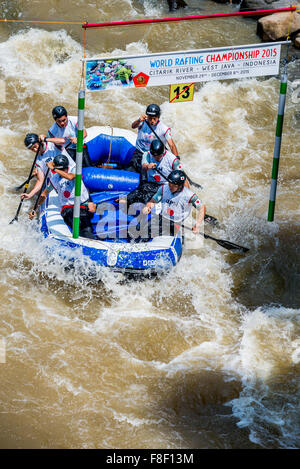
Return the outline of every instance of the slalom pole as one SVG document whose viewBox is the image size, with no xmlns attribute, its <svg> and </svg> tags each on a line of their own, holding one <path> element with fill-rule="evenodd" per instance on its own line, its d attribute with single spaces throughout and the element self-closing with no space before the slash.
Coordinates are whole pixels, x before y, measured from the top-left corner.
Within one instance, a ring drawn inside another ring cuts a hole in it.
<svg viewBox="0 0 300 469">
<path fill-rule="evenodd" d="M 82 169 L 83 149 L 84 118 L 85 96 L 85 91 L 82 89 L 80 89 L 78 95 L 78 127 L 77 138 L 76 161 L 76 165 L 75 188 L 75 195 L 73 215 L 73 238 L 78 238 L 79 236 L 80 209 L 81 191 Z"/>
<path fill-rule="evenodd" d="M 271 180 L 270 196 L 269 201 L 268 216 L 267 221 L 274 221 L 275 203 L 276 199 L 277 181 L 278 175 L 280 154 L 282 133 L 286 97 L 287 83 L 287 59 L 286 61 L 282 75 L 281 80 L 277 119 L 275 138 L 274 150 L 273 155 L 273 162 Z"/>
</svg>

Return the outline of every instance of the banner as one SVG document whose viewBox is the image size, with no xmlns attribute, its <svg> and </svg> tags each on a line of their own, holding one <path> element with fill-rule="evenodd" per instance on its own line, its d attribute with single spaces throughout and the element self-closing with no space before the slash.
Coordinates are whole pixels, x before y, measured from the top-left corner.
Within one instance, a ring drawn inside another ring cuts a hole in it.
<svg viewBox="0 0 300 469">
<path fill-rule="evenodd" d="M 137 87 L 158 86 L 194 82 L 203 82 L 216 80 L 237 79 L 278 74 L 279 70 L 281 46 L 284 42 L 256 44 L 244 46 L 239 46 L 178 52 L 173 52 L 135 56 L 86 59 L 86 89 L 90 91 L 101 91 L 124 87 L 132 88 Z"/>
</svg>

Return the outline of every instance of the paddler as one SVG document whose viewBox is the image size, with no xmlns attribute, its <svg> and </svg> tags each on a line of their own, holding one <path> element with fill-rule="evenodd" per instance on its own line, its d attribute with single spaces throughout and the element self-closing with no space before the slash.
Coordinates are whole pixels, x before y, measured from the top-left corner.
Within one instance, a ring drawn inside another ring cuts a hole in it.
<svg viewBox="0 0 300 469">
<path fill-rule="evenodd" d="M 139 172 L 141 171 L 142 154 L 150 150 L 150 145 L 153 140 L 158 138 L 162 141 L 164 145 L 168 144 L 171 152 L 176 156 L 178 156 L 178 152 L 175 144 L 171 136 L 171 129 L 160 120 L 161 111 L 159 106 L 156 104 L 151 104 L 147 106 L 145 114 L 141 114 L 139 118 L 132 123 L 132 128 L 134 129 L 138 128 L 138 133 L 136 143 L 136 149 L 130 162 L 130 166 L 127 169 Z M 154 131 L 153 132 L 147 123 L 148 122 Z"/>
<path fill-rule="evenodd" d="M 60 152 L 53 142 L 51 142 L 51 138 L 43 138 L 43 142 L 40 147 L 39 153 L 36 160 L 35 173 L 37 180 L 35 185 L 29 193 L 25 193 L 21 194 L 21 199 L 28 199 L 32 198 L 35 194 L 39 192 L 42 187 L 47 170 L 47 162 L 52 161 Z M 41 141 L 38 135 L 34 133 L 28 133 L 25 137 L 24 142 L 25 146 L 30 150 L 35 153 L 38 151 L 39 145 Z M 74 162 L 69 155 L 66 155 L 68 159 L 71 168 L 75 166 Z"/>
<path fill-rule="evenodd" d="M 165 234 L 173 235 L 177 224 L 181 224 L 191 213 L 192 205 L 196 208 L 198 212 L 195 225 L 192 227 L 194 233 L 199 233 L 201 225 L 204 219 L 206 208 L 197 195 L 185 186 L 186 176 L 183 171 L 178 169 L 171 172 L 168 178 L 168 184 L 161 185 L 150 201 L 146 205 L 142 211 L 144 215 L 148 215 L 156 204 L 161 202 L 161 213 L 151 217 L 151 228 L 147 221 L 141 229 L 141 235 L 143 239 L 147 233 L 151 238 L 155 233 L 150 234 L 148 228 L 157 230 L 159 226 L 159 232 Z"/>
<path fill-rule="evenodd" d="M 38 202 L 38 206 L 44 202 L 50 192 L 55 189 L 58 195 L 61 210 L 61 214 L 66 224 L 72 229 L 73 225 L 73 215 L 75 195 L 75 165 L 71 170 L 68 158 L 64 155 L 60 154 L 55 157 L 53 161 L 48 162 L 47 165 L 54 174 L 51 178 L 45 189 L 42 193 Z M 96 206 L 90 200 L 88 191 L 82 180 L 81 193 L 80 218 L 79 235 L 88 238 L 95 239 L 92 228 L 91 219 L 95 211 Z M 31 210 L 29 217 L 31 219 L 35 217 L 36 213 Z"/>
<path fill-rule="evenodd" d="M 59 105 L 52 108 L 52 115 L 55 122 L 50 128 L 47 135 L 60 151 L 64 148 L 69 154 L 74 161 L 76 161 L 76 155 L 77 133 L 78 124 L 76 116 L 68 116 L 67 110 L 63 106 Z M 84 144 L 83 149 L 83 161 L 82 163 L 83 167 L 92 166 L 89 155 L 87 149 Z M 87 134 L 86 130 L 84 128 L 83 138 L 86 138 Z M 42 142 L 45 137 L 44 135 L 41 135 Z M 61 144 L 63 138 L 65 143 Z"/>
</svg>

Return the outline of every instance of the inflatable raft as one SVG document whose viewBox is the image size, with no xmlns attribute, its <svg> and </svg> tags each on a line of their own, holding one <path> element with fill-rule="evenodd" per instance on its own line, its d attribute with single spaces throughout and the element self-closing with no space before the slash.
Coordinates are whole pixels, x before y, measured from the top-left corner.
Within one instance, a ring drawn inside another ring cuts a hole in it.
<svg viewBox="0 0 300 469">
<path fill-rule="evenodd" d="M 136 135 L 130 131 L 108 127 L 93 127 L 87 130 L 88 135 L 86 143 L 92 163 L 98 166 L 83 168 L 82 178 L 89 191 L 91 199 L 98 207 L 92 219 L 93 231 L 96 239 L 89 239 L 82 237 L 73 240 L 71 229 L 64 223 L 55 191 L 51 192 L 42 207 L 41 230 L 45 237 L 52 238 L 58 243 L 60 256 L 64 247 L 74 249 L 74 257 L 85 256 L 101 266 L 120 272 L 138 274 L 155 274 L 161 271 L 168 271 L 178 263 L 182 253 L 183 241 L 180 230 L 173 236 L 156 236 L 146 241 L 129 239 L 127 235 L 129 225 L 134 228 L 139 222 L 139 216 L 142 205 L 137 203 L 129 213 L 120 209 L 118 198 L 126 195 L 139 186 L 140 180 L 139 174 L 121 169 L 130 162 L 135 146 Z M 98 168 L 101 164 L 107 166 L 108 159 L 111 167 Z"/>
</svg>

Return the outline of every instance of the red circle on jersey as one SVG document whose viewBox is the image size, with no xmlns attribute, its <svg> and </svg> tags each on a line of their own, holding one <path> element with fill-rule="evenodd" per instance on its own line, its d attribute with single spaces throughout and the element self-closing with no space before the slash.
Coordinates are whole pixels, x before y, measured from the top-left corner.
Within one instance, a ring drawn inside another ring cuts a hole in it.
<svg viewBox="0 0 300 469">
<path fill-rule="evenodd" d="M 69 198 L 71 194 L 70 193 L 70 192 L 66 190 L 65 192 L 64 190 L 64 196 L 65 198 Z"/>
<path fill-rule="evenodd" d="M 173 210 L 168 208 L 167 210 L 167 214 L 171 216 L 175 215 L 174 214 L 174 211 Z"/>
<path fill-rule="evenodd" d="M 157 173 L 155 176 L 154 174 L 154 178 L 158 183 L 161 179 L 161 178 Z"/>
</svg>

